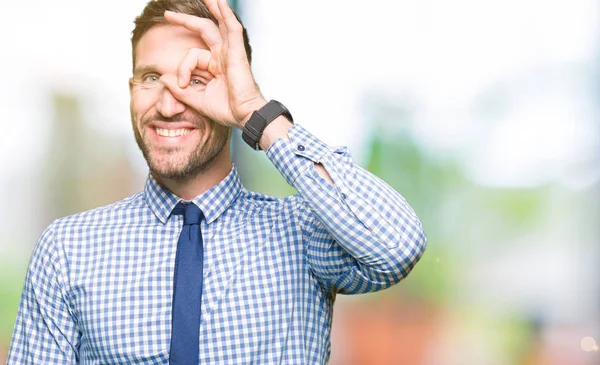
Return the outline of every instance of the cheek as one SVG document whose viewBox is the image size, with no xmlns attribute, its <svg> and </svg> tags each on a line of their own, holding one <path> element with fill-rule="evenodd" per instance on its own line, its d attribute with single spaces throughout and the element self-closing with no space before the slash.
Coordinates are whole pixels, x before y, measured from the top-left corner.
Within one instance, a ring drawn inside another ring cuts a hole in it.
<svg viewBox="0 0 600 365">
<path fill-rule="evenodd" d="M 133 100 L 131 100 L 130 103 L 130 115 L 132 120 L 137 120 L 137 113 L 135 112 Z"/>
<path fill-rule="evenodd" d="M 156 102 L 154 97 L 149 93 L 137 92 L 132 95 L 130 101 L 130 113 L 132 118 L 137 124 L 143 115 L 145 115 L 149 110 L 153 108 Z"/>
</svg>

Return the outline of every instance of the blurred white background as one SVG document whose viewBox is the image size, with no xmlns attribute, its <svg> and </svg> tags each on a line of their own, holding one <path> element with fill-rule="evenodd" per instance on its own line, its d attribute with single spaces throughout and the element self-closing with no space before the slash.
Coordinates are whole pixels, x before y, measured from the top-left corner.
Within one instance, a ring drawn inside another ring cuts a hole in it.
<svg viewBox="0 0 600 365">
<path fill-rule="evenodd" d="M 427 303 L 424 318 L 436 318 L 423 343 L 421 357 L 406 358 L 414 364 L 600 364 L 598 352 L 600 299 L 598 201 L 600 189 L 599 56 L 599 3 L 592 0 L 455 0 L 292 1 L 238 0 L 253 49 L 253 69 L 264 96 L 285 102 L 298 122 L 331 145 L 349 145 L 357 162 L 372 168 L 414 203 L 430 238 L 429 252 L 405 286 L 390 294 L 339 299 L 331 363 L 398 363 L 394 354 L 364 359 L 353 350 L 349 313 L 364 304 L 363 314 L 385 302 Z M 4 266 L 0 304 L 0 349 L 8 344 L 28 256 L 42 229 L 58 216 L 109 203 L 141 189 L 147 170 L 130 131 L 128 81 L 131 70 L 130 32 L 146 1 L 32 0 L 25 2 L 4 2 L 0 33 L 0 48 L 2 132 L 0 138 L 0 261 Z M 456 166 L 455 172 L 440 176 L 420 166 L 434 166 Z M 401 153 L 407 140 L 415 146 L 419 160 Z M 410 353 L 409 345 L 394 341 L 391 352 Z M 260 177 L 247 176 L 249 187 L 261 189 Z M 368 353 L 384 354 L 387 348 L 372 347 Z M 265 164 L 264 158 L 253 156 L 248 163 Z M 402 303 L 394 309 L 405 314 Z M 243 156 L 251 152 L 240 146 Z"/>
</svg>

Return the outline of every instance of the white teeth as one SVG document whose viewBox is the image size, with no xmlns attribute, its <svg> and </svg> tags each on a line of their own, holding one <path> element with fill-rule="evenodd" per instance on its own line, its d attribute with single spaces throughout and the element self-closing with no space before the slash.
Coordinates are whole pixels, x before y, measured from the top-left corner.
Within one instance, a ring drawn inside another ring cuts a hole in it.
<svg viewBox="0 0 600 365">
<path fill-rule="evenodd" d="M 187 134 L 190 133 L 190 129 L 179 129 L 173 130 L 157 128 L 155 130 L 158 135 L 168 137 L 173 137 L 182 136 Z"/>
</svg>

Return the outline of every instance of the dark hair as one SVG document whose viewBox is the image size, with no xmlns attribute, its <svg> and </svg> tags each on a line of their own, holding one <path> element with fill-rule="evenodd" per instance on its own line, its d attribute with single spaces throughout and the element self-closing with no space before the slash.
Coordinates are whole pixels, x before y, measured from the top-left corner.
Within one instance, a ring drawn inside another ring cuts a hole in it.
<svg viewBox="0 0 600 365">
<path fill-rule="evenodd" d="M 198 17 L 211 19 L 217 25 L 217 21 L 205 4 L 202 0 L 150 0 L 145 7 L 140 15 L 134 21 L 135 27 L 133 31 L 131 40 L 132 44 L 132 62 L 135 69 L 136 47 L 143 35 L 151 28 L 156 25 L 165 24 L 169 24 L 164 17 L 165 10 L 193 15 Z M 234 13 L 240 24 L 242 24 L 244 45 L 246 53 L 249 63 L 251 63 L 251 51 L 252 51 L 246 29 L 243 25 L 237 14 Z"/>
</svg>

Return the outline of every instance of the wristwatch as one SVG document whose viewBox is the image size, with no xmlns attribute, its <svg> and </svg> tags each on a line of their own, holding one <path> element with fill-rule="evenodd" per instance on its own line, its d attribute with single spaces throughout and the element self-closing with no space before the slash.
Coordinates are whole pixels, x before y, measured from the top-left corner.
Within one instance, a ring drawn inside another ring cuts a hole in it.
<svg viewBox="0 0 600 365">
<path fill-rule="evenodd" d="M 259 142 L 264 130 L 268 124 L 281 115 L 285 116 L 289 121 L 293 123 L 293 119 L 287 108 L 279 102 L 275 100 L 271 100 L 261 108 L 258 110 L 253 112 L 251 116 L 245 125 L 242 134 L 242 138 L 249 146 L 255 150 L 260 150 Z"/>
</svg>

